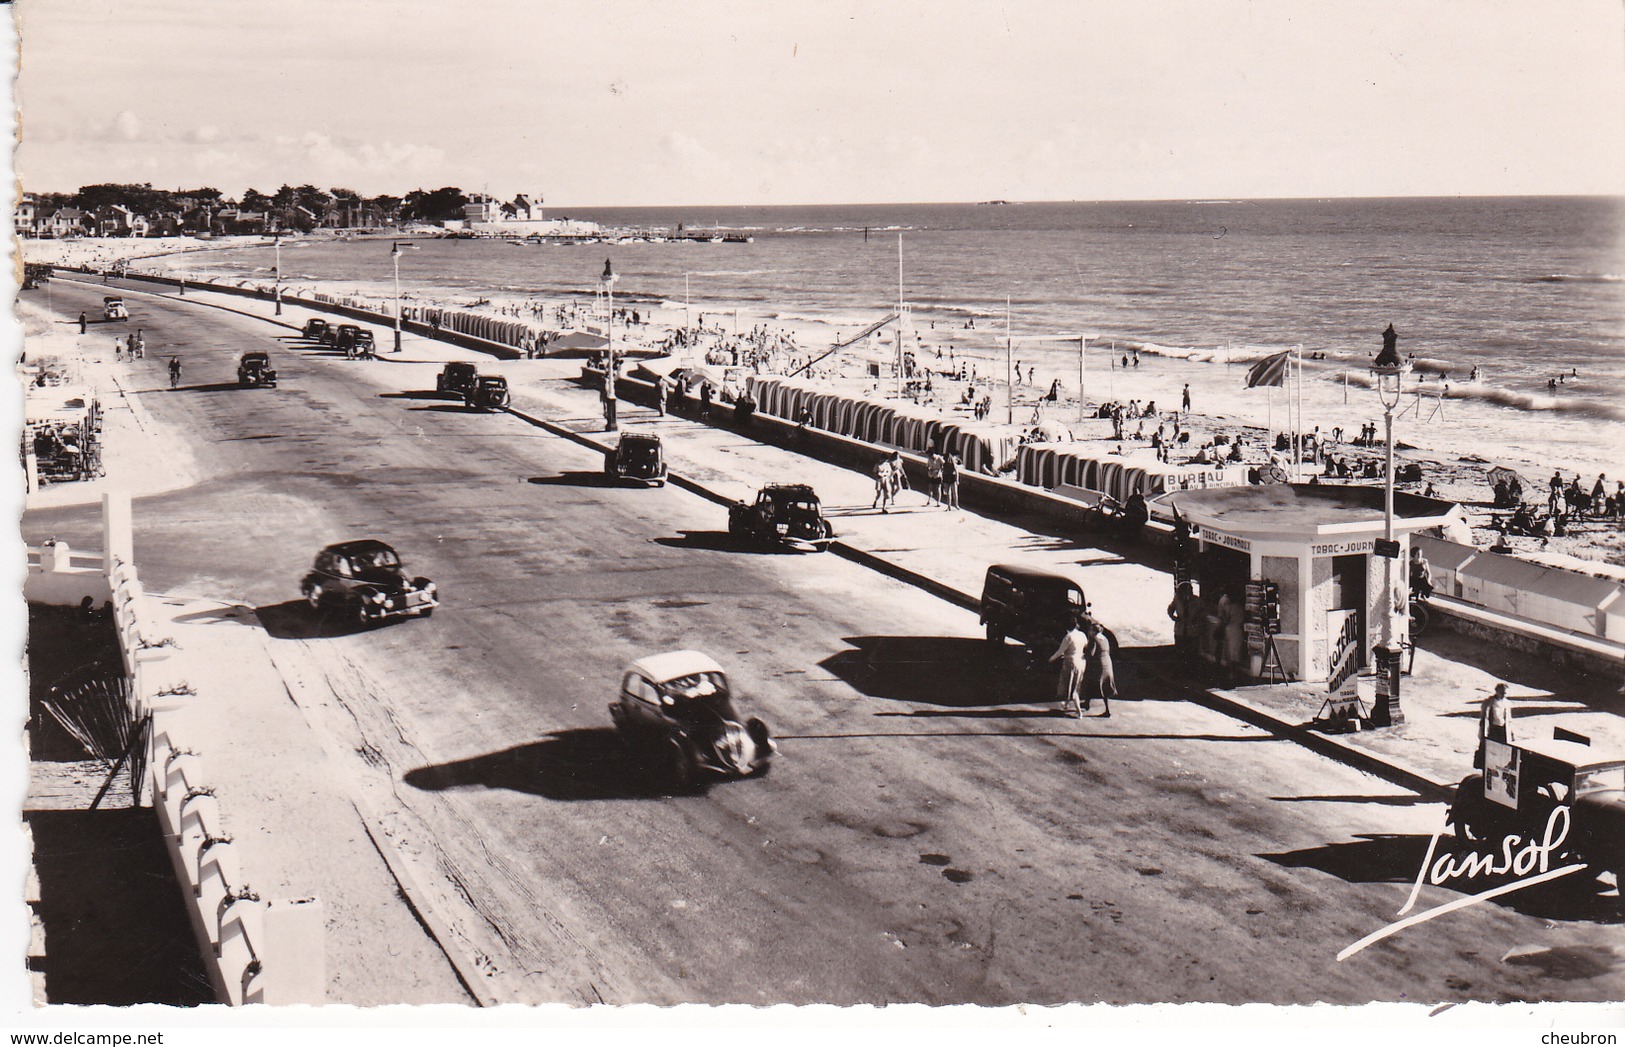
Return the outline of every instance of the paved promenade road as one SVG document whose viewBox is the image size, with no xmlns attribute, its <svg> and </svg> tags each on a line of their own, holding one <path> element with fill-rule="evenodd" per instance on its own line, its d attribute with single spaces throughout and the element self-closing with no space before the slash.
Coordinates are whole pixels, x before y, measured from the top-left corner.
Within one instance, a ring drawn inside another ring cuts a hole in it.
<svg viewBox="0 0 1625 1047">
<path fill-rule="evenodd" d="M 397 850 L 485 997 L 516 1001 L 816 1003 L 1317 1002 L 1603 999 L 1624 996 L 1615 927 L 1561 895 L 1528 892 L 1512 905 L 1478 905 L 1402 932 L 1339 964 L 1337 951 L 1392 921 L 1444 809 L 1214 711 L 1151 692 L 1115 705 L 1112 719 L 1055 717 L 1051 677 L 989 658 L 975 616 L 833 556 L 754 553 L 727 540 L 725 510 L 684 491 L 606 488 L 596 454 L 503 414 L 473 414 L 432 396 L 433 364 L 351 361 L 303 347 L 263 321 L 144 297 L 132 305 L 157 351 L 131 367 L 150 417 L 193 448 L 203 480 L 192 488 L 135 502 L 136 553 L 146 587 L 253 605 L 294 696 L 327 735 L 381 840 Z M 782 760 L 767 779 L 719 784 L 704 796 L 670 796 L 626 760 L 605 707 L 629 658 L 689 646 L 716 656 L 782 741 Z M 336 614 L 318 619 L 301 604 L 296 583 L 320 545 L 363 535 L 384 538 L 441 588 L 445 605 L 434 617 L 357 632 Z M 29 514 L 23 532 L 96 547 L 95 514 L 67 508 Z M 277 389 L 236 389 L 237 354 L 269 348 L 282 379 Z M 102 292 L 56 283 L 56 309 L 75 316 Z M 161 368 L 170 350 L 185 358 L 184 388 L 171 392 Z M 1130 661 L 1162 660 L 1166 650 L 1140 647 Z"/>
</svg>

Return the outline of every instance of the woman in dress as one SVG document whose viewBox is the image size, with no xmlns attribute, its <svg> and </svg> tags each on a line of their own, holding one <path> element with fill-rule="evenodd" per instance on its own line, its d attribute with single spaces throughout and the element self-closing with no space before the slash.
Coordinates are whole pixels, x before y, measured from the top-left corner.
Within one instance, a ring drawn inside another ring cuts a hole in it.
<svg viewBox="0 0 1625 1047">
<path fill-rule="evenodd" d="M 1083 625 L 1087 638 L 1083 684 L 1082 709 L 1089 710 L 1092 700 L 1099 698 L 1105 707 L 1102 716 L 1111 717 L 1110 698 L 1117 695 L 1114 666 L 1108 637 L 1099 622 L 1089 618 Z"/>
<path fill-rule="evenodd" d="M 1081 718 L 1083 708 L 1087 708 L 1088 701 L 1084 694 L 1085 679 L 1087 674 L 1089 639 L 1080 620 L 1074 619 L 1072 625 L 1064 635 L 1059 647 L 1047 661 L 1061 663 L 1057 689 L 1057 699 L 1063 703 L 1063 712 L 1069 714 L 1074 718 Z"/>
</svg>

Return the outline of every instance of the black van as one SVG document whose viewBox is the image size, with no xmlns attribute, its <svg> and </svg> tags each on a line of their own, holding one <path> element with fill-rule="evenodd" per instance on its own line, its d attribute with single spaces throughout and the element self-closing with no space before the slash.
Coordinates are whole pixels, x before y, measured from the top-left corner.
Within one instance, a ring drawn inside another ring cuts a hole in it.
<svg viewBox="0 0 1625 1047">
<path fill-rule="evenodd" d="M 1002 647 L 1007 637 L 1023 644 L 1040 657 L 1046 657 L 1057 648 L 1075 616 L 1090 609 L 1082 587 L 1070 577 L 1048 570 L 1021 565 L 999 564 L 987 568 L 980 605 L 980 620 L 985 626 L 988 643 Z"/>
</svg>

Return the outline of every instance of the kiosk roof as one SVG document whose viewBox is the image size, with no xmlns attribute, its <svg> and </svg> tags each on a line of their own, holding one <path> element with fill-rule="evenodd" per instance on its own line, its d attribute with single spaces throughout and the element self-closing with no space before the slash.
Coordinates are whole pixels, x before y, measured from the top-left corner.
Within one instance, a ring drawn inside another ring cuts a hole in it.
<svg viewBox="0 0 1625 1047">
<path fill-rule="evenodd" d="M 1273 484 L 1267 485 L 1172 492 L 1157 499 L 1185 515 L 1203 518 L 1225 529 L 1241 532 L 1312 532 L 1328 526 L 1374 524 L 1380 525 L 1383 519 L 1384 490 L 1379 487 L 1315 484 Z M 1395 518 L 1409 523 L 1430 526 L 1443 521 L 1455 507 L 1455 503 L 1396 491 L 1394 497 Z"/>
</svg>

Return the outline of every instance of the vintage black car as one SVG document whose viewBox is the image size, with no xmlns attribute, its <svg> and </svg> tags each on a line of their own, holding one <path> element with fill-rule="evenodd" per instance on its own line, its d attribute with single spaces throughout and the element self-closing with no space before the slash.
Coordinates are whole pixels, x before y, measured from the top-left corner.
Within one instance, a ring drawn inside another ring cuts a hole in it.
<svg viewBox="0 0 1625 1047">
<path fill-rule="evenodd" d="M 794 548 L 818 551 L 826 549 L 834 537 L 832 527 L 822 515 L 819 498 L 810 486 L 802 484 L 770 484 L 761 488 L 754 503 L 736 502 L 729 507 L 729 534 L 764 542 L 777 542 Z"/>
<path fill-rule="evenodd" d="M 684 650 L 645 657 L 632 663 L 623 674 L 618 699 L 609 705 L 611 716 L 623 739 L 638 753 L 661 763 L 677 786 L 686 790 L 702 784 L 709 778 L 766 775 L 777 749 L 766 725 L 758 717 L 742 721 L 733 704 L 726 674 L 718 663 L 698 651 Z"/>
<path fill-rule="evenodd" d="M 366 539 L 330 545 L 319 553 L 311 570 L 301 581 L 301 593 L 314 611 L 332 606 L 347 606 L 353 610 L 362 624 L 370 624 L 386 618 L 414 615 L 428 618 L 438 605 L 436 586 L 429 579 L 420 577 L 409 578 L 396 552 L 382 541 Z"/>
<path fill-rule="evenodd" d="M 342 350 L 350 357 L 371 356 L 374 344 L 372 332 L 353 324 L 341 324 L 335 330 L 333 340 L 335 348 Z"/>
<path fill-rule="evenodd" d="M 1089 612 L 1089 605 L 1081 585 L 1066 575 L 1040 568 L 1013 564 L 997 564 L 987 568 L 980 604 L 980 615 L 988 642 L 1002 648 L 1007 637 L 1027 646 L 1034 653 L 1045 658 L 1056 649 L 1077 614 Z"/>
<path fill-rule="evenodd" d="M 242 354 L 239 361 L 237 376 L 239 386 L 264 386 L 275 387 L 277 383 L 277 373 L 272 367 L 268 353 L 261 351 L 250 351 Z"/>
<path fill-rule="evenodd" d="M 628 480 L 655 486 L 664 486 L 667 479 L 667 467 L 664 460 L 661 439 L 657 433 L 622 432 L 615 449 L 605 454 L 605 474 L 615 480 Z"/>
<path fill-rule="evenodd" d="M 449 362 L 444 365 L 436 380 L 436 392 L 462 397 L 478 383 L 479 378 L 476 366 L 472 363 L 464 362 Z"/>
<path fill-rule="evenodd" d="M 510 395 L 506 378 L 501 376 L 483 375 L 478 378 L 476 385 L 464 393 L 465 406 L 470 409 L 491 410 L 499 410 L 509 405 Z"/>
<path fill-rule="evenodd" d="M 300 335 L 307 340 L 322 342 L 327 342 L 331 340 L 332 332 L 331 326 L 327 320 L 320 318 L 312 318 L 307 320 Z"/>
<path fill-rule="evenodd" d="M 1467 776 L 1458 787 L 1448 817 L 1460 842 L 1481 844 L 1484 851 L 1502 856 L 1505 840 L 1514 836 L 1547 844 L 1562 834 L 1548 860 L 1555 868 L 1566 854 L 1600 872 L 1612 872 L 1625 908 L 1625 740 L 1620 737 L 1620 717 L 1594 712 L 1513 719 L 1511 737 L 1505 743 L 1488 738 L 1480 742 L 1477 761 L 1483 771 Z M 1566 806 L 1566 817 L 1556 811 Z"/>
</svg>

